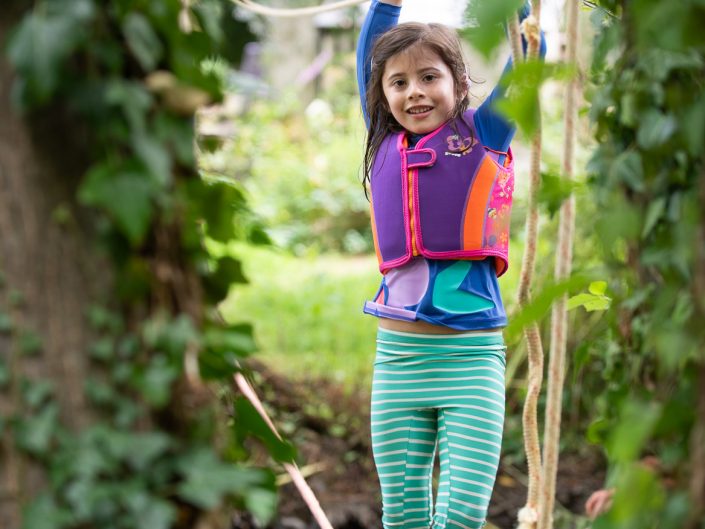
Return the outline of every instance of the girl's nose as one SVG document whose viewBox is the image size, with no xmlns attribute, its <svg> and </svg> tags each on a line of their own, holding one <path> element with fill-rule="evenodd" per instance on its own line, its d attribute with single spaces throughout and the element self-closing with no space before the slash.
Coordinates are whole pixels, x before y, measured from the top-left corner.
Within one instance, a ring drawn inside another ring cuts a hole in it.
<svg viewBox="0 0 705 529">
<path fill-rule="evenodd" d="M 419 83 L 413 82 L 409 84 L 408 97 L 413 99 L 423 95 L 423 91 L 420 86 Z"/>
</svg>

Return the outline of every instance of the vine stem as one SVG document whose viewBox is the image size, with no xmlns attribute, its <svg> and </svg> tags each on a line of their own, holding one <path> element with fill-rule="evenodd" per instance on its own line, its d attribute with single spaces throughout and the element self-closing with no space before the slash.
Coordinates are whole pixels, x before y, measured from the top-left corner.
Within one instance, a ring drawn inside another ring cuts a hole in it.
<svg viewBox="0 0 705 529">
<path fill-rule="evenodd" d="M 567 337 L 568 331 L 567 304 L 567 295 L 563 294 L 552 307 L 547 396 L 544 426 L 544 444 L 542 478 L 542 487 L 539 505 L 538 529 L 551 529 L 553 525 L 553 517 L 560 434 L 562 396 L 565 374 Z M 567 279 L 572 272 L 572 252 L 575 217 L 575 202 L 572 194 L 561 206 L 559 221 L 558 246 L 555 265 L 555 278 L 557 282 Z M 571 181 L 573 174 L 577 111 L 578 76 L 576 74 L 566 85 L 564 124 L 564 137 L 562 166 L 563 178 Z M 567 5 L 567 50 L 566 59 L 569 64 L 577 64 L 578 20 L 578 0 L 568 0 Z"/>
</svg>

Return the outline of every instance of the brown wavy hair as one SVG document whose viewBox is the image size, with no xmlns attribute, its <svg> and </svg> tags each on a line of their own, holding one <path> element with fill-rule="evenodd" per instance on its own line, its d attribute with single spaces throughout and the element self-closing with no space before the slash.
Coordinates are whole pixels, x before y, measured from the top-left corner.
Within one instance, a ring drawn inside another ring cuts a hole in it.
<svg viewBox="0 0 705 529">
<path fill-rule="evenodd" d="M 418 47 L 423 47 L 437 54 L 448 67 L 453 77 L 455 90 L 455 105 L 448 119 L 454 120 L 462 117 L 469 104 L 469 98 L 466 81 L 468 74 L 460 43 L 456 32 L 445 25 L 434 23 L 429 24 L 413 22 L 398 25 L 384 33 L 376 40 L 371 52 L 371 74 L 366 91 L 366 110 L 369 117 L 369 125 L 365 148 L 363 185 L 366 195 L 375 156 L 387 134 L 404 130 L 391 113 L 382 86 L 382 79 L 387 61 L 398 53 L 409 52 Z"/>
</svg>

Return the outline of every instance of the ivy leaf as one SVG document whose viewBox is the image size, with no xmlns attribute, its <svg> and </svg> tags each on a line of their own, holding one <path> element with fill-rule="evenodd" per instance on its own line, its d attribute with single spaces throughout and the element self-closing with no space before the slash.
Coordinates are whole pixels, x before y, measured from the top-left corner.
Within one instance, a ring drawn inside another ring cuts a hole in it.
<svg viewBox="0 0 705 529">
<path fill-rule="evenodd" d="M 627 462 L 635 460 L 639 455 L 643 446 L 655 427 L 661 414 L 661 407 L 659 403 L 653 401 L 648 403 L 640 402 L 636 400 L 625 400 L 620 412 L 620 418 L 612 432 L 607 444 L 607 448 L 611 459 L 620 462 Z"/>
<path fill-rule="evenodd" d="M 211 449 L 201 448 L 181 457 L 178 463 L 178 467 L 185 479 L 177 488 L 178 496 L 202 509 L 212 509 L 218 506 L 225 496 L 232 494 L 239 496 L 244 496 L 256 488 L 266 488 L 273 490 L 273 480 L 268 474 L 261 470 L 253 468 L 247 468 L 224 462 L 217 458 Z"/>
<path fill-rule="evenodd" d="M 296 455 L 295 447 L 288 442 L 277 437 L 268 425 L 259 414 L 250 401 L 243 397 L 238 397 L 235 403 L 235 418 L 234 427 L 237 438 L 242 442 L 249 435 L 253 435 L 263 442 L 271 456 L 277 461 L 285 463 L 294 462 Z"/>
<path fill-rule="evenodd" d="M 624 183 L 634 190 L 640 192 L 645 189 L 644 182 L 644 172 L 642 158 L 639 152 L 631 150 L 622 153 L 615 158 L 609 170 L 610 179 L 614 182 Z"/>
<path fill-rule="evenodd" d="M 216 270 L 204 278 L 204 284 L 205 290 L 211 301 L 218 302 L 226 297 L 230 288 L 234 284 L 243 284 L 248 282 L 243 272 L 242 263 L 238 260 L 230 256 L 226 256 L 219 259 L 216 263 Z"/>
<path fill-rule="evenodd" d="M 640 125 L 637 134 L 637 141 L 640 146 L 645 149 L 650 149 L 661 145 L 669 139 L 677 129 L 677 123 L 674 117 L 668 113 L 668 115 L 654 109 L 650 109 L 640 116 L 639 121 Z"/>
<path fill-rule="evenodd" d="M 664 214 L 666 206 L 666 197 L 658 197 L 650 203 L 647 212 L 641 237 L 645 239 L 653 229 L 657 222 Z"/>
<path fill-rule="evenodd" d="M 16 439 L 18 446 L 33 454 L 46 454 L 54 435 L 58 430 L 59 422 L 58 420 L 59 414 L 58 404 L 54 403 L 49 403 L 43 407 L 40 411 L 28 416 L 22 417 L 18 422 L 15 428 Z"/>
<path fill-rule="evenodd" d="M 22 529 L 62 529 L 73 523 L 73 517 L 70 511 L 59 507 L 52 496 L 47 493 L 41 493 L 30 501 L 25 507 L 23 511 L 22 522 Z"/>
<path fill-rule="evenodd" d="M 106 211 L 112 218 L 119 229 L 134 246 L 142 242 L 145 237 L 154 213 L 152 202 L 155 192 L 152 180 L 133 164 L 127 166 L 115 167 L 106 162 L 93 167 L 88 173 L 79 190 L 79 199 L 83 204 L 99 207 Z"/>
<path fill-rule="evenodd" d="M 509 18 L 515 14 L 524 3 L 524 0 L 505 0 L 485 1 L 471 0 L 468 6 L 466 14 L 470 27 L 461 33 L 469 41 L 472 46 L 486 58 L 491 58 L 498 46 L 505 41 L 506 36 L 502 26 Z"/>
<path fill-rule="evenodd" d="M 161 142 L 154 137 L 145 133 L 146 134 L 133 134 L 132 143 L 135 152 L 153 177 L 158 186 L 163 189 L 167 187 L 171 180 L 171 157 L 168 151 Z"/>
<path fill-rule="evenodd" d="M 564 201 L 577 189 L 582 185 L 574 180 L 565 179 L 554 172 L 541 173 L 540 186 L 538 196 L 538 200 L 547 210 L 551 218 L 560 208 Z"/>
<path fill-rule="evenodd" d="M 130 12 L 124 19 L 122 28 L 128 47 L 140 64 L 144 71 L 148 72 L 153 70 L 157 65 L 163 54 L 163 48 L 162 44 L 147 18 L 141 14 L 134 12 Z"/>
<path fill-rule="evenodd" d="M 60 2 L 56 9 L 37 9 L 22 20 L 9 42 L 7 50 L 8 56 L 23 80 L 19 85 L 24 103 L 40 105 L 47 102 L 58 88 L 61 70 L 66 60 L 85 38 L 85 28 L 95 12 L 93 4 L 87 0 L 76 0 L 72 2 Z"/>
<path fill-rule="evenodd" d="M 497 108 L 509 119 L 515 122 L 522 133 L 529 137 L 537 130 L 540 119 L 539 90 L 544 81 L 550 78 L 566 79 L 575 74 L 575 69 L 562 65 L 548 64 L 539 60 L 530 60 L 514 66 L 512 70 L 502 77 L 502 84 L 507 87 L 507 97 L 498 101 Z"/>
</svg>

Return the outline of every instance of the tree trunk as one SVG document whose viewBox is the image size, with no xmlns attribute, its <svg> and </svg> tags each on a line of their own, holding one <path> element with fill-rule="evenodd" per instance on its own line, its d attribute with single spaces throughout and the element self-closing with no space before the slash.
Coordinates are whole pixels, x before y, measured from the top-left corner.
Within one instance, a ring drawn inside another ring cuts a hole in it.
<svg viewBox="0 0 705 529">
<path fill-rule="evenodd" d="M 91 334 L 85 316 L 92 301 L 99 300 L 110 275 L 108 261 L 91 253 L 91 223 L 86 212 L 75 203 L 75 189 L 85 169 L 79 142 L 83 139 L 77 130 L 67 131 L 69 120 L 55 115 L 21 116 L 11 101 L 13 72 L 3 51 L 0 55 L 0 315 L 9 316 L 12 323 L 9 331 L 0 333 L 0 360 L 9 370 L 9 383 L 0 390 L 0 413 L 3 419 L 28 413 L 20 392 L 22 380 L 49 380 L 53 387 L 53 397 L 60 407 L 60 419 L 63 425 L 73 430 L 81 429 L 91 420 L 82 386 L 90 367 L 86 351 Z M 5 423 L 0 455 L 0 528 L 19 529 L 21 505 L 41 489 L 44 480 L 40 467 L 14 447 L 12 427 Z M 16 1 L 4 7 L 0 19 L 0 43 L 6 43 L 10 28 L 16 24 L 22 11 Z M 39 337 L 41 345 L 35 353 L 29 355 L 21 346 L 27 336 Z"/>
</svg>

